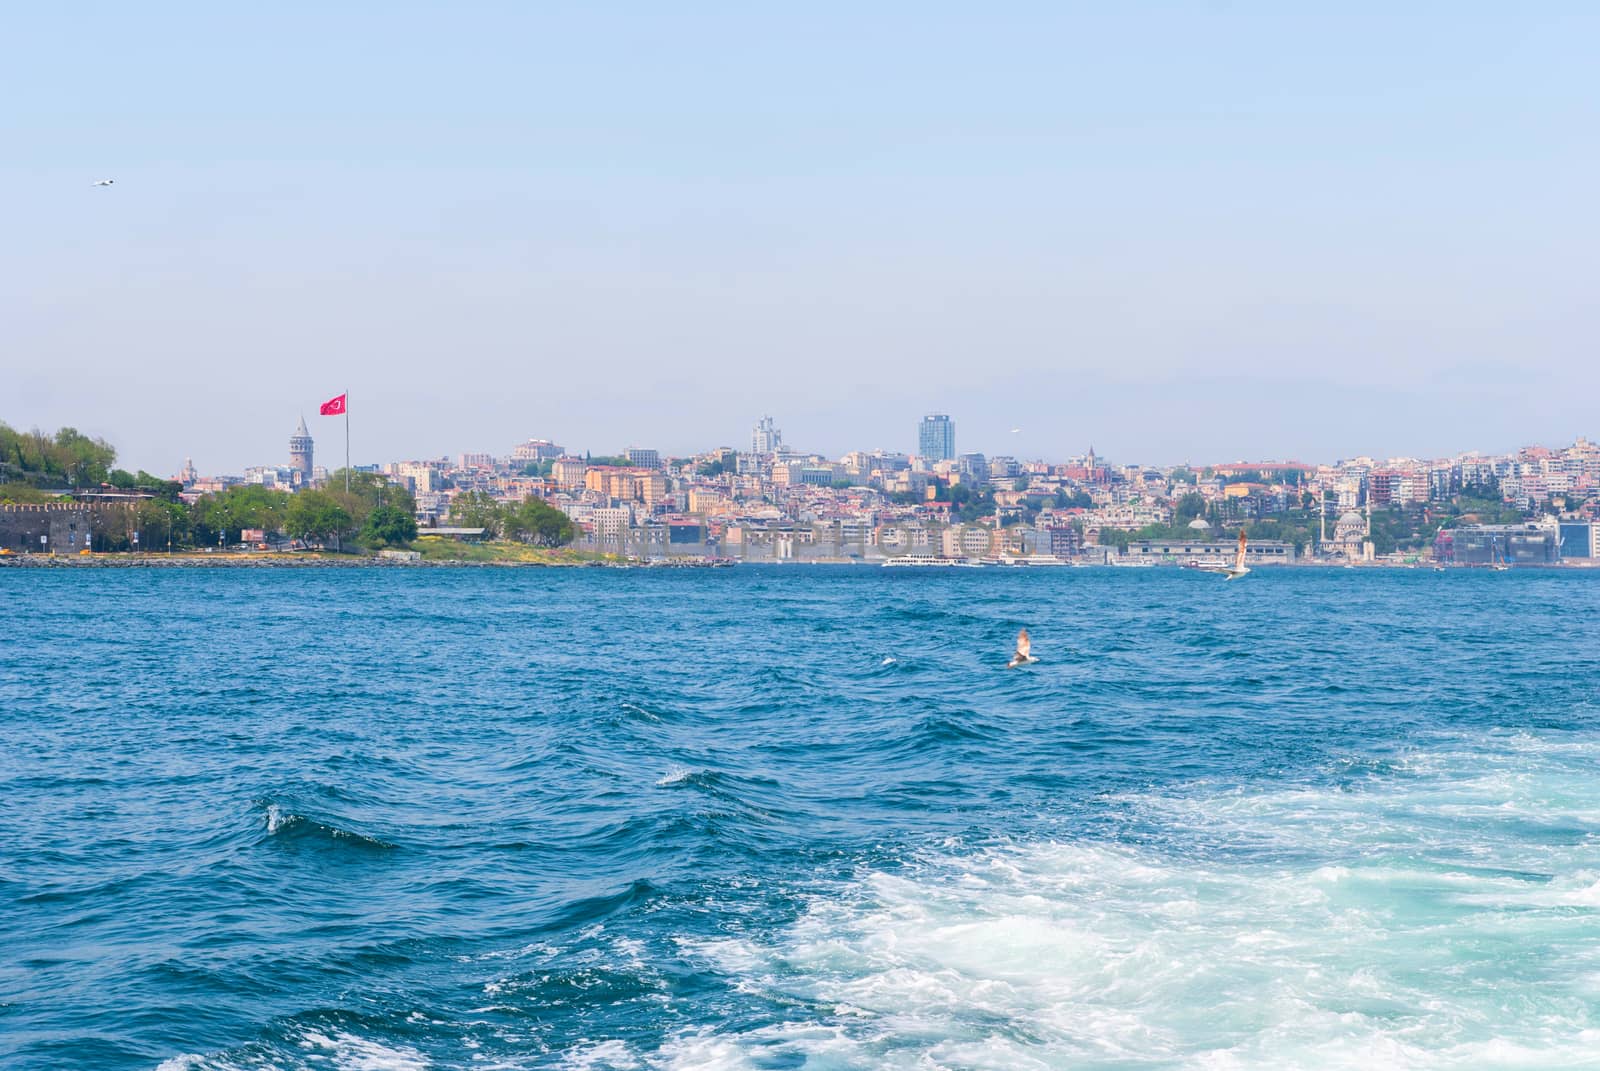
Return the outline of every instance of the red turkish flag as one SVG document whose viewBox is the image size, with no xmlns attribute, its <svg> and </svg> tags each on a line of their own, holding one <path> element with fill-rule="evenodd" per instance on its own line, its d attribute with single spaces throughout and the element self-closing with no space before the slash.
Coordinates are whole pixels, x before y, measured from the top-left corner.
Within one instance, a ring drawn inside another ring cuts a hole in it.
<svg viewBox="0 0 1600 1071">
<path fill-rule="evenodd" d="M 342 394 L 320 405 L 320 415 L 340 415 L 346 413 L 346 394 Z"/>
</svg>

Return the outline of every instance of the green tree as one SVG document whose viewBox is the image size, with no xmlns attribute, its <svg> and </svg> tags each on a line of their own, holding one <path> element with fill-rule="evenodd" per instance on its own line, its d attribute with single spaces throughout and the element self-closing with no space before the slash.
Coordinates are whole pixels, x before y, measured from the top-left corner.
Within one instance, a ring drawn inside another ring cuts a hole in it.
<svg viewBox="0 0 1600 1071">
<path fill-rule="evenodd" d="M 219 536 L 237 539 L 241 529 L 255 528 L 274 533 L 282 528 L 290 498 L 288 493 L 253 484 L 231 487 L 221 493 L 202 496 L 190 510 L 191 532 L 197 541 L 207 546 L 217 544 Z"/>
<path fill-rule="evenodd" d="M 346 471 L 340 468 L 319 490 L 329 495 L 349 514 L 354 530 L 363 527 L 369 514 L 379 506 L 392 506 L 414 516 L 416 507 L 414 498 L 404 486 L 390 483 L 384 475 L 377 473 L 354 471 L 349 472 L 349 492 L 345 490 Z"/>
<path fill-rule="evenodd" d="M 396 546 L 404 545 L 415 539 L 418 531 L 414 515 L 392 505 L 383 505 L 371 510 L 361 528 L 359 538 L 364 545 L 371 547 Z"/>
<path fill-rule="evenodd" d="M 58 486 L 64 482 L 76 487 L 93 487 L 105 482 L 116 456 L 115 448 L 103 440 L 91 438 L 70 427 L 61 428 L 52 437 L 37 429 L 24 433 L 0 423 L 0 468 L 6 482 L 18 480 L 40 486 Z"/>
<path fill-rule="evenodd" d="M 1196 492 L 1189 492 L 1182 495 L 1176 502 L 1174 512 L 1174 526 L 1181 528 L 1185 527 L 1192 521 L 1203 516 L 1207 509 L 1207 503 L 1204 496 Z"/>
<path fill-rule="evenodd" d="M 1128 530 L 1104 527 L 1099 530 L 1098 543 L 1102 546 L 1114 546 L 1120 551 L 1126 551 L 1128 544 L 1132 541 L 1134 534 Z"/>
<path fill-rule="evenodd" d="M 290 502 L 286 513 L 284 526 L 289 535 L 310 542 L 334 541 L 337 548 L 342 549 L 342 539 L 357 527 L 349 511 L 329 492 L 313 489 L 303 491 L 295 495 Z"/>
<path fill-rule="evenodd" d="M 508 532 L 515 538 L 544 547 L 559 547 L 569 544 L 575 538 L 576 530 L 570 518 L 564 513 L 536 496 L 531 495 L 507 517 Z"/>
<path fill-rule="evenodd" d="M 151 551 L 169 546 L 184 547 L 194 545 L 188 508 L 182 503 L 157 498 L 142 501 L 135 507 L 132 520 L 140 534 L 140 548 Z"/>
<path fill-rule="evenodd" d="M 949 500 L 952 505 L 952 517 L 963 523 L 970 523 L 992 515 L 995 511 L 995 503 L 993 491 L 986 485 L 958 484 L 949 488 Z"/>
<path fill-rule="evenodd" d="M 275 532 L 281 528 L 290 498 L 289 493 L 254 484 L 246 484 L 229 488 L 220 495 L 221 503 L 226 512 L 230 527 L 262 529 Z"/>
<path fill-rule="evenodd" d="M 49 495 L 29 484 L 18 482 L 0 483 L 0 503 L 35 504 L 42 504 L 57 500 L 55 496 Z"/>
<path fill-rule="evenodd" d="M 116 455 L 115 449 L 104 440 L 91 438 L 70 427 L 63 427 L 57 431 L 54 441 L 56 450 L 55 465 L 58 471 L 65 475 L 74 486 L 87 487 L 105 482 Z"/>
<path fill-rule="evenodd" d="M 491 538 L 500 537 L 505 527 L 505 512 L 498 501 L 486 492 L 470 491 L 455 495 L 451 500 L 449 517 L 453 525 L 461 527 L 483 527 Z"/>
</svg>

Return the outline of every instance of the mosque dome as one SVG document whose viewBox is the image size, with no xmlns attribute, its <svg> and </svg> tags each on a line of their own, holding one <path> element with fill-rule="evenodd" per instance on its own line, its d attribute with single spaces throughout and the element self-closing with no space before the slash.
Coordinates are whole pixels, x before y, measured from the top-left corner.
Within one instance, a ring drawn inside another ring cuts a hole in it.
<svg viewBox="0 0 1600 1071">
<path fill-rule="evenodd" d="M 1197 517 L 1187 525 L 1188 529 L 1203 531 L 1212 529 L 1212 525 L 1203 518 Z"/>
</svg>

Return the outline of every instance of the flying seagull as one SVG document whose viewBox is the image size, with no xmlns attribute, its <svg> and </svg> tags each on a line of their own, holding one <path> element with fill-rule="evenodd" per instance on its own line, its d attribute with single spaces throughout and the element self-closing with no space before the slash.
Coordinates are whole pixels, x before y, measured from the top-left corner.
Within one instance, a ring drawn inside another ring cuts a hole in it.
<svg viewBox="0 0 1600 1071">
<path fill-rule="evenodd" d="M 1027 630 L 1024 628 L 1019 631 L 1016 642 L 1016 650 L 1007 664 L 1007 668 L 1013 668 L 1037 662 L 1037 658 L 1031 656 L 1031 641 Z"/>
<path fill-rule="evenodd" d="M 1221 574 L 1228 582 L 1247 575 L 1251 571 L 1245 564 L 1247 537 L 1245 532 L 1241 530 L 1239 536 L 1237 551 L 1233 564 L 1225 566 L 1200 566 L 1203 571 Z"/>
<path fill-rule="evenodd" d="M 1018 434 L 1023 430 L 1019 427 L 1010 429 L 1010 434 Z"/>
<path fill-rule="evenodd" d="M 108 187 L 114 184 L 114 180 L 108 178 L 93 182 L 92 187 Z"/>
</svg>

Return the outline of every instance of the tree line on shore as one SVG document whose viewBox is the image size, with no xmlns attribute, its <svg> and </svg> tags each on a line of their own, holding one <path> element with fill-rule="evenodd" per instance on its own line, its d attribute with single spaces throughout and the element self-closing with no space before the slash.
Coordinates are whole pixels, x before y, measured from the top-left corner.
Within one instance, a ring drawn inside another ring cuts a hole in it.
<svg viewBox="0 0 1600 1071">
<path fill-rule="evenodd" d="M 415 499 L 409 491 L 374 473 L 353 472 L 337 471 L 322 486 L 291 493 L 259 485 L 238 485 L 187 503 L 180 498 L 181 483 L 115 468 L 116 448 L 68 427 L 50 435 L 41 431 L 19 432 L 0 422 L 0 503 L 39 504 L 62 501 L 61 490 L 110 489 L 142 492 L 152 496 L 121 504 L 124 524 L 103 526 L 96 537 L 107 550 L 130 549 L 137 532 L 141 547 L 208 547 L 242 540 L 242 532 L 255 530 L 339 549 L 401 547 L 418 537 Z M 459 526 L 487 528 L 489 535 L 555 548 L 570 543 L 577 534 L 568 515 L 533 496 L 518 505 L 503 505 L 484 493 L 471 492 L 463 496 L 467 516 L 452 512 Z"/>
<path fill-rule="evenodd" d="M 519 504 L 504 504 L 484 492 L 469 491 L 458 494 L 451 502 L 451 519 L 457 525 L 470 528 L 483 528 L 490 538 L 509 539 L 551 548 L 563 546 L 573 541 L 577 531 L 566 513 L 531 495 Z"/>
</svg>

